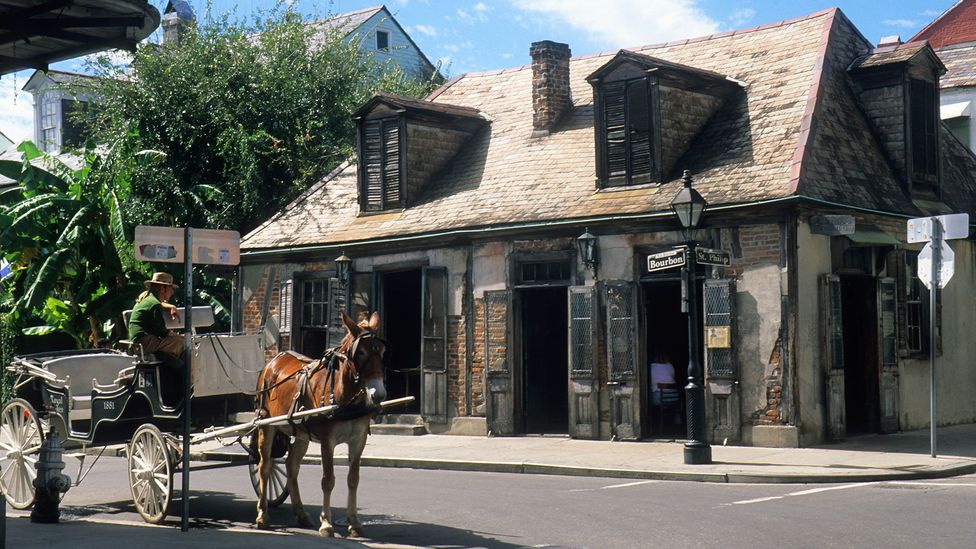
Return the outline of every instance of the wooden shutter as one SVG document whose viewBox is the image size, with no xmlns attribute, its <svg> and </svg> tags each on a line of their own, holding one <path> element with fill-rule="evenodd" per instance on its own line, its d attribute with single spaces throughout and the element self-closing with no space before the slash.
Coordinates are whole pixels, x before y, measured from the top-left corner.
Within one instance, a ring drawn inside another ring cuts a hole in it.
<svg viewBox="0 0 976 549">
<path fill-rule="evenodd" d="M 281 282 L 279 293 L 279 306 L 278 310 L 279 316 L 279 332 L 284 335 L 290 333 L 292 324 L 293 302 L 293 280 L 289 279 Z"/>
<path fill-rule="evenodd" d="M 402 206 L 401 148 L 400 118 L 385 118 L 362 122 L 361 139 L 361 207 L 366 211 L 381 211 L 392 208 L 396 208 Z"/>
<path fill-rule="evenodd" d="M 825 374 L 827 418 L 827 429 L 828 437 L 834 440 L 843 439 L 846 435 L 846 414 L 842 303 L 840 278 L 835 275 L 822 275 L 821 283 L 822 351 L 826 370 Z"/>
<path fill-rule="evenodd" d="M 569 342 L 570 372 L 569 389 L 570 435 L 575 438 L 599 438 L 599 415 L 597 361 L 596 351 L 597 324 L 595 292 L 593 287 L 580 286 L 569 288 Z"/>
<path fill-rule="evenodd" d="M 628 283 L 607 283 L 606 288 L 606 341 L 611 401 L 611 427 L 616 438 L 624 440 L 635 440 L 641 437 L 642 394 L 642 376 L 637 365 L 637 313 L 635 285 Z"/>
<path fill-rule="evenodd" d="M 878 310 L 878 331 L 880 366 L 880 399 L 881 431 L 887 433 L 896 432 L 899 426 L 898 421 L 899 382 L 898 378 L 896 330 L 897 304 L 897 281 L 893 278 L 879 278 L 877 282 Z"/>
<path fill-rule="evenodd" d="M 610 186 L 627 184 L 628 165 L 626 120 L 626 82 L 617 82 L 605 84 L 603 92 L 604 118 L 605 128 L 603 137 L 605 144 L 605 171 L 606 183 Z"/>
<path fill-rule="evenodd" d="M 511 292 L 506 290 L 484 292 L 484 349 L 485 395 L 489 435 L 509 435 L 515 433 L 515 411 L 516 395 L 514 375 L 512 364 L 511 301 Z"/>
<path fill-rule="evenodd" d="M 442 267 L 424 267 L 422 271 L 421 354 L 421 373 L 422 381 L 421 410 L 423 416 L 429 421 L 436 423 L 446 423 L 448 418 L 447 405 L 448 390 L 447 383 L 447 353 L 446 349 L 447 337 L 447 269 Z"/>
<path fill-rule="evenodd" d="M 910 79 L 910 111 L 912 150 L 912 180 L 913 184 L 930 185 L 937 185 L 938 167 L 937 147 L 938 125 L 935 84 L 921 79 Z"/>
<path fill-rule="evenodd" d="M 647 78 L 641 78 L 627 83 L 627 109 L 629 160 L 629 183 L 634 184 L 650 182 L 653 165 L 650 97 Z"/>
<path fill-rule="evenodd" d="M 328 337 L 326 347 L 329 348 L 338 346 L 347 332 L 341 321 L 340 312 L 344 310 L 345 304 L 345 291 L 340 284 L 337 278 L 332 277 L 328 281 Z"/>
</svg>

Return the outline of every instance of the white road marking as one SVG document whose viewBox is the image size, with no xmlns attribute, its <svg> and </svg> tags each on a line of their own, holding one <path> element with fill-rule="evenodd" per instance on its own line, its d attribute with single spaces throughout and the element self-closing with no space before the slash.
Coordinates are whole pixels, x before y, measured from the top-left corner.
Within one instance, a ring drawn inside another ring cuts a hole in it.
<svg viewBox="0 0 976 549">
<path fill-rule="evenodd" d="M 906 481 L 889 481 L 888 484 L 922 486 L 956 487 L 976 487 L 976 483 L 950 483 L 928 482 Z"/>
<path fill-rule="evenodd" d="M 864 483 L 860 483 L 844 485 L 824 487 L 811 489 L 788 493 L 780 496 L 773 496 L 732 502 L 731 505 L 741 505 L 759 503 L 783 499 L 787 497 L 809 495 L 823 492 L 868 486 L 874 484 L 878 484 L 878 482 L 868 482 Z"/>
<path fill-rule="evenodd" d="M 591 492 L 599 490 L 603 490 L 621 488 L 663 482 L 659 480 L 646 480 L 642 481 L 638 481 L 620 484 L 605 486 L 597 488 L 592 488 L 570 489 L 569 492 Z"/>
</svg>

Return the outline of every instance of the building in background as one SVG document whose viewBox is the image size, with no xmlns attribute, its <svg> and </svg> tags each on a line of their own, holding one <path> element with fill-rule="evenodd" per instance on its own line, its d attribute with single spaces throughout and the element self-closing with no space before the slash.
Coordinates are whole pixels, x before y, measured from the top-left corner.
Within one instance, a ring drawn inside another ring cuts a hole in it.
<svg viewBox="0 0 976 549">
<path fill-rule="evenodd" d="M 976 151 L 976 75 L 976 0 L 959 0 L 958 2 L 915 35 L 910 41 L 927 40 L 935 50 L 946 67 L 947 71 L 940 81 L 940 94 L 941 118 L 949 127 L 954 135 L 970 148 Z"/>
</svg>

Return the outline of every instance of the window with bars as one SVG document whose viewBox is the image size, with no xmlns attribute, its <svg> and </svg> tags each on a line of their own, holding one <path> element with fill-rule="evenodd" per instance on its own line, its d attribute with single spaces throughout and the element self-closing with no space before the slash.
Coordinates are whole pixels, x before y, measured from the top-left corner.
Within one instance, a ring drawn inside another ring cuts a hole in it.
<svg viewBox="0 0 976 549">
<path fill-rule="evenodd" d="M 909 131 L 911 138 L 911 153 L 912 164 L 910 177 L 913 189 L 927 189 L 938 194 L 939 190 L 938 139 L 939 115 L 936 83 L 914 78 L 909 81 Z"/>
<path fill-rule="evenodd" d="M 903 301 L 904 305 L 903 317 L 904 321 L 904 328 L 902 332 L 904 350 L 911 354 L 921 354 L 929 352 L 930 339 L 930 316 L 929 291 L 918 277 L 918 252 L 908 251 L 905 254 L 905 268 Z M 941 354 L 941 293 L 936 296 L 936 352 Z"/>
<path fill-rule="evenodd" d="M 571 266 L 570 261 L 528 261 L 520 262 L 518 268 L 518 284 L 538 284 L 555 283 L 564 284 L 570 282 L 571 272 Z"/>
<path fill-rule="evenodd" d="M 660 181 L 660 144 L 659 133 L 655 127 L 656 85 L 648 76 L 604 83 L 599 87 L 598 100 L 597 134 L 599 143 L 598 176 L 602 186 L 620 186 Z"/>
<path fill-rule="evenodd" d="M 308 280 L 303 282 L 302 296 L 302 327 L 326 327 L 329 325 L 330 313 L 329 308 L 330 302 L 329 283 L 329 279 L 317 279 L 313 280 Z"/>
<path fill-rule="evenodd" d="M 361 121 L 359 134 L 360 144 L 360 209 L 365 212 L 379 212 L 403 207 L 403 160 L 400 153 L 405 150 L 403 139 L 402 120 L 399 116 Z"/>
</svg>

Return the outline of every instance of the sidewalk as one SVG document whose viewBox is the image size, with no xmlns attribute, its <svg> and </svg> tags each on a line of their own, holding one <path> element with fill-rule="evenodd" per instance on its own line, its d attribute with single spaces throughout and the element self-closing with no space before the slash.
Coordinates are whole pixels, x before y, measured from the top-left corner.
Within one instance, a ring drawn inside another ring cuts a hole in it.
<svg viewBox="0 0 976 549">
<path fill-rule="evenodd" d="M 370 435 L 363 457 L 363 466 L 585 476 L 597 477 L 739 483 L 832 483 L 939 478 L 976 472 L 976 424 L 939 428 L 938 433 L 938 458 L 930 458 L 929 431 L 924 430 L 885 435 L 868 435 L 851 438 L 844 442 L 812 448 L 769 448 L 734 446 L 712 446 L 713 464 L 686 466 L 683 462 L 683 442 L 618 442 L 575 440 L 565 437 L 482 437 L 439 435 L 408 436 Z M 194 448 L 192 459 L 221 460 L 247 459 L 241 448 L 200 445 Z M 311 445 L 305 462 L 321 463 L 319 445 Z M 337 447 L 337 463 L 346 464 L 346 446 Z"/>
</svg>

